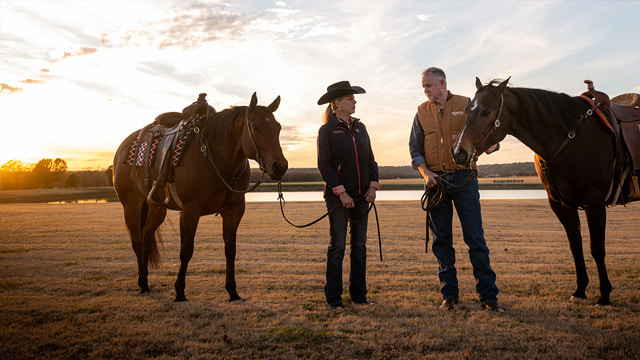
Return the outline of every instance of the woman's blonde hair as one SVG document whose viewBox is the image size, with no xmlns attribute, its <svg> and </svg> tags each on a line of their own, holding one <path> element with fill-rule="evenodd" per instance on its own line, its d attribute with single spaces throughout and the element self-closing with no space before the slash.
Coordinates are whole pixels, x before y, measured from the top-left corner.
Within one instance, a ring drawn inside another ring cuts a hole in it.
<svg viewBox="0 0 640 360">
<path fill-rule="evenodd" d="M 329 103 L 322 117 L 322 124 L 324 124 L 328 123 L 331 119 L 334 113 L 335 113 L 334 108 L 334 100 Z"/>
</svg>

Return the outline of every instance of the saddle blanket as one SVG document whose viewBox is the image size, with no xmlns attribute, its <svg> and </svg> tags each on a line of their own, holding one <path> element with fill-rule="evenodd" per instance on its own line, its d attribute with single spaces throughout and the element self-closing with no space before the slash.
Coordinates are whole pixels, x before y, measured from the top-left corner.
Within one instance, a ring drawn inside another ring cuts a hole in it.
<svg viewBox="0 0 640 360">
<path fill-rule="evenodd" d="M 127 161 L 128 165 L 140 167 L 152 167 L 156 165 L 156 161 L 160 154 L 160 161 L 159 168 L 165 160 L 165 155 L 170 154 L 171 160 L 173 166 L 178 166 L 181 160 L 185 148 L 194 134 L 193 130 L 195 126 L 191 121 L 183 131 L 165 135 L 152 129 L 146 132 L 142 131 L 131 144 Z M 173 141 L 176 136 L 178 137 L 176 141 Z"/>
</svg>

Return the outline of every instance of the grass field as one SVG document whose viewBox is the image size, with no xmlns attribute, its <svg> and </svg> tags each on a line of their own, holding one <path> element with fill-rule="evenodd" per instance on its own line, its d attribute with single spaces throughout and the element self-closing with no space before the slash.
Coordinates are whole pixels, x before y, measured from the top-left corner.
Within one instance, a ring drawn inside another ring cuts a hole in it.
<svg viewBox="0 0 640 360">
<path fill-rule="evenodd" d="M 186 303 L 174 303 L 174 283 L 179 264 L 178 213 L 171 212 L 164 228 L 164 262 L 158 270 L 151 270 L 152 295 L 138 298 L 136 264 L 118 203 L 49 205 L 45 204 L 0 204 L 0 359 L 211 359 L 299 358 L 311 359 L 640 359 L 640 205 L 610 208 L 608 215 L 607 263 L 613 288 L 611 309 L 594 307 L 599 291 L 594 261 L 589 256 L 588 233 L 584 244 L 591 283 L 587 291 L 589 300 L 578 304 L 568 301 L 575 285 L 575 272 L 564 231 L 543 200 L 510 201 L 486 200 L 482 202 L 486 236 L 500 292 L 499 301 L 507 311 L 503 314 L 489 313 L 480 309 L 466 249 L 456 224 L 456 244 L 462 305 L 454 312 L 439 312 L 440 297 L 435 257 L 424 252 L 424 215 L 418 202 L 378 202 L 385 261 L 380 262 L 374 221 L 370 221 L 368 271 L 369 297 L 378 304 L 369 308 L 353 305 L 345 294 L 347 308 L 339 313 L 325 306 L 323 290 L 328 221 L 300 231 L 282 221 L 277 203 L 250 203 L 239 230 L 237 269 L 238 290 L 245 302 L 230 304 L 224 286 L 224 259 L 219 217 L 202 217 L 198 231 L 195 253 L 187 274 Z M 303 224 L 324 213 L 323 202 L 288 202 L 285 210 L 292 221 Z M 349 264 L 347 257 L 344 277 L 347 285 Z"/>
</svg>

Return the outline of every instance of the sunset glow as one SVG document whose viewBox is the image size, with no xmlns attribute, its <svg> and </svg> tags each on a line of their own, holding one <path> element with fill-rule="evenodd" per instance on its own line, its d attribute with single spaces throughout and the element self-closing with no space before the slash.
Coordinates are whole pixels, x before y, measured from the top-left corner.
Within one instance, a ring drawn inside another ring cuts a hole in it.
<svg viewBox="0 0 640 360">
<path fill-rule="evenodd" d="M 597 88 L 612 95 L 640 91 L 637 66 L 640 62 L 640 47 L 630 45 L 638 41 L 640 10 L 636 1 L 590 1 L 586 7 L 575 1 L 511 1 L 469 2 L 380 1 L 374 6 L 364 0 L 329 6 L 322 2 L 300 1 L 205 1 L 189 2 L 174 0 L 100 1 L 38 1 L 0 0 L 0 164 L 15 158 L 31 164 L 43 158 L 64 158 L 72 170 L 109 167 L 117 146 L 127 135 L 149 123 L 161 112 L 177 111 L 194 102 L 199 92 L 207 92 L 209 103 L 219 110 L 232 105 L 247 105 L 254 90 L 263 106 L 279 95 L 283 98 L 276 116 L 283 126 L 281 141 L 291 167 L 315 167 L 316 158 L 316 137 L 324 107 L 315 104 L 330 83 L 346 79 L 365 88 L 367 93 L 359 96 L 356 114 L 367 125 L 379 165 L 409 165 L 408 134 L 417 106 L 426 100 L 420 86 L 420 72 L 432 64 L 446 69 L 450 91 L 472 97 L 476 75 L 483 81 L 511 76 L 513 85 L 548 89 L 578 95 L 586 90 L 583 79 L 592 79 Z M 481 157 L 481 164 L 532 161 L 532 152 L 509 136 L 495 155 Z"/>
</svg>

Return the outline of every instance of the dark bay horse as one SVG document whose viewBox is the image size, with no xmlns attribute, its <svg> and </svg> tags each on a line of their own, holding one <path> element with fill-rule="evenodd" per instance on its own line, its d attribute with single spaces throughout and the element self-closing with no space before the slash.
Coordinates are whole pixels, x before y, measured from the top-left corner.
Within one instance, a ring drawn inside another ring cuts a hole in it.
<svg viewBox="0 0 640 360">
<path fill-rule="evenodd" d="M 468 165 L 476 154 L 483 154 L 491 145 L 500 141 L 508 134 L 512 135 L 534 151 L 536 170 L 547 192 L 550 207 L 562 224 L 566 232 L 576 268 L 577 287 L 571 299 L 578 300 L 586 299 L 585 291 L 589 281 L 585 265 L 578 209 L 584 209 L 588 224 L 591 244 L 590 248 L 597 267 L 600 283 L 600 297 L 597 301 L 597 305 L 610 305 L 611 284 L 608 277 L 605 262 L 605 244 L 606 206 L 613 205 L 612 200 L 626 176 L 615 169 L 625 161 L 617 156 L 616 137 L 598 116 L 589 102 L 581 97 L 571 97 L 565 94 L 536 89 L 506 87 L 509 79 L 499 83 L 494 81 L 485 86 L 476 78 L 477 93 L 466 109 L 467 121 L 451 151 L 458 164 Z"/>
<path fill-rule="evenodd" d="M 245 210 L 245 193 L 250 181 L 250 169 L 248 159 L 256 160 L 264 171 L 274 180 L 281 179 L 288 167 L 279 142 L 280 125 L 273 115 L 280 103 L 279 95 L 268 107 L 257 105 L 257 98 L 254 92 L 249 106 L 237 106 L 212 114 L 208 114 L 200 130 L 203 144 L 193 139 L 185 146 L 180 164 L 174 168 L 175 190 L 178 201 L 173 196 L 166 206 L 147 201 L 148 186 L 145 182 L 145 168 L 127 164 L 129 149 L 140 131 L 135 131 L 122 142 L 114 157 L 114 187 L 124 210 L 124 216 L 138 264 L 138 283 L 141 295 L 147 295 L 150 291 L 148 279 L 148 265 L 158 266 L 160 258 L 156 237 L 156 230 L 164 221 L 167 209 L 180 210 L 180 267 L 175 284 L 176 301 L 185 301 L 185 278 L 188 264 L 193 254 L 196 229 L 201 215 L 220 214 L 222 221 L 222 232 L 226 262 L 226 289 L 230 296 L 230 301 L 241 301 L 236 289 L 235 273 L 236 237 L 237 229 Z M 155 179 L 159 172 L 151 168 L 151 176 Z M 165 189 L 159 189 L 163 199 Z"/>
</svg>

